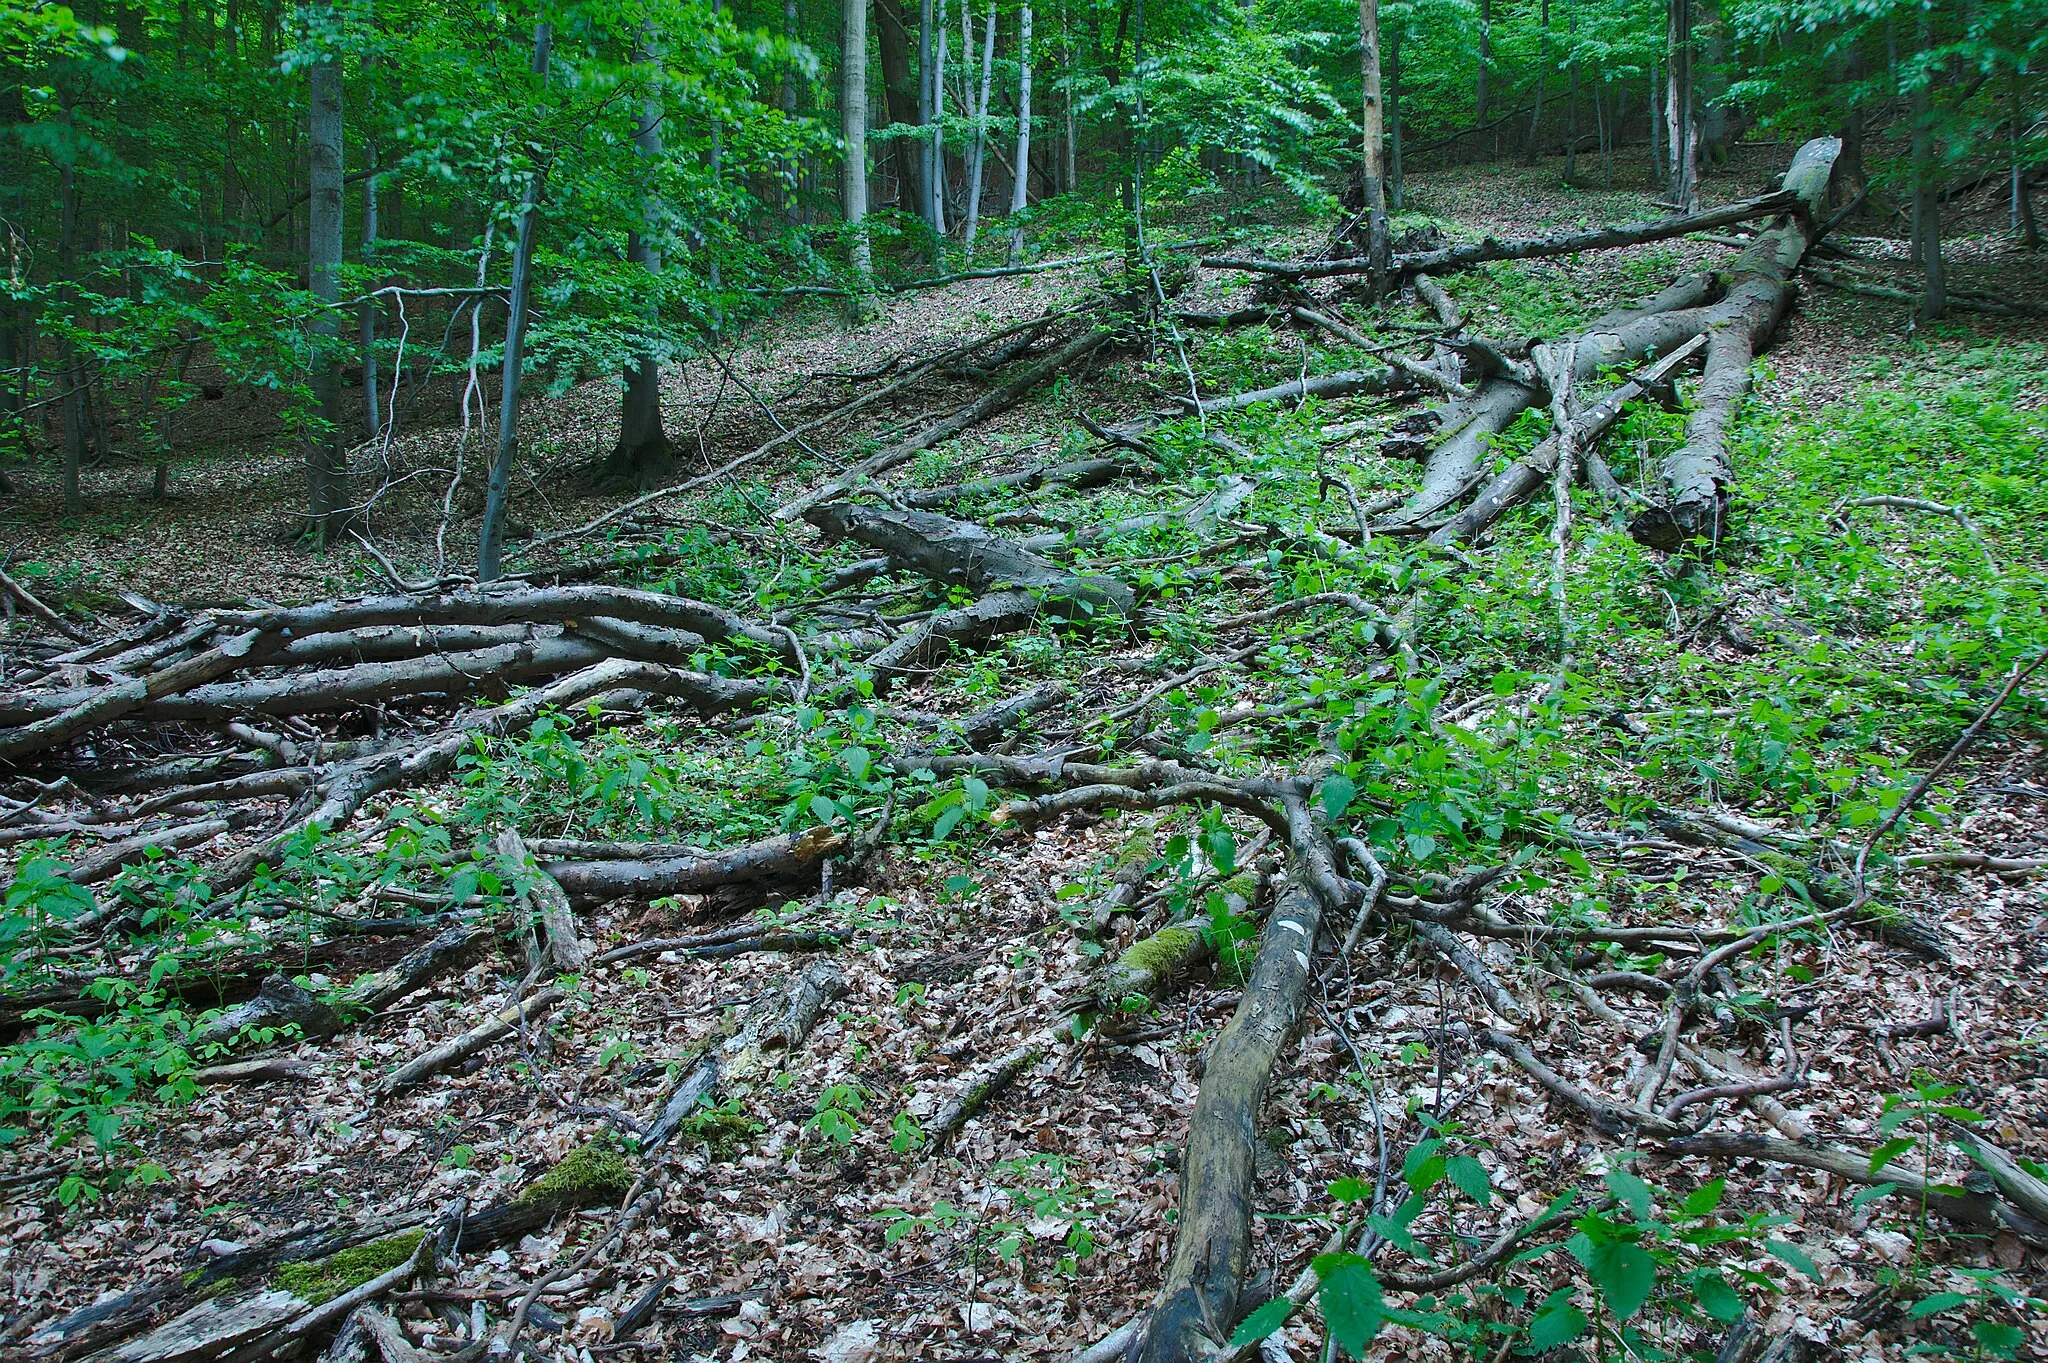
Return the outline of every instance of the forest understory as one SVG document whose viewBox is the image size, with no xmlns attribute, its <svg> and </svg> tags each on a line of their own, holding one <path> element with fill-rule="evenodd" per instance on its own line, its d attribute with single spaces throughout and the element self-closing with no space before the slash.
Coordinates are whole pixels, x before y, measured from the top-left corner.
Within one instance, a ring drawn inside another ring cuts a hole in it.
<svg viewBox="0 0 2048 1363">
<path fill-rule="evenodd" d="M 837 299 L 808 300 L 664 376 L 679 491 L 622 494 L 590 479 L 616 435 L 616 386 L 529 400 L 506 580 L 481 590 L 458 567 L 483 507 L 481 459 L 447 410 L 351 460 L 383 475 L 353 544 L 317 556 L 292 539 L 297 464 L 254 396 L 204 404 L 220 453 L 175 466 L 159 501 L 135 464 L 88 470 L 82 518 L 33 477 L 8 506 L 0 804 L 10 970 L 0 985 L 0 1351 L 36 1363 L 236 1363 L 322 1351 L 328 1359 L 1144 1359 L 1367 1359 L 2048 1357 L 2048 542 L 2048 265 L 1950 206 L 1950 321 L 1913 325 L 1903 242 L 1832 215 L 1829 140 L 1753 147 L 1707 187 L 1724 220 L 1574 252 L 1564 234 L 1661 218 L 1625 157 L 1618 190 L 1559 189 L 1555 164 L 1417 173 L 1378 297 L 1335 221 L 1261 230 L 1220 256 L 1155 223 L 1146 256 L 883 296 L 857 325 Z"/>
</svg>

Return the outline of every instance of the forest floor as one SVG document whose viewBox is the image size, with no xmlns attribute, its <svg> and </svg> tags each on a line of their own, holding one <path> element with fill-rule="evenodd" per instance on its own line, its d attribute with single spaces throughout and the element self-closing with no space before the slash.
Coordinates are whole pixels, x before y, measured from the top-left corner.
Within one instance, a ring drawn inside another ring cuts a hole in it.
<svg viewBox="0 0 2048 1363">
<path fill-rule="evenodd" d="M 1385 754 L 1371 839 L 1426 868 L 1516 863 L 1494 908 L 1520 922 L 1751 924 L 1801 912 L 1807 888 L 1741 849 L 1674 843 L 1646 819 L 1676 807 L 1854 843 L 2048 637 L 2048 322 L 1977 314 L 1915 329 L 1905 306 L 1805 285 L 1739 422 L 1731 537 L 1714 567 L 1671 571 L 1585 504 L 1568 569 L 1575 642 L 1561 699 L 1540 699 L 1560 659 L 1549 588 L 1549 501 L 1509 515 L 1461 573 L 1423 574 L 1417 670 L 1405 679 L 1343 613 L 1262 629 L 1213 626 L 1288 591 L 1353 590 L 1394 601 L 1422 569 L 1376 538 L 1374 566 L 1281 564 L 1257 582 L 1169 581 L 1164 622 L 1144 632 L 1043 626 L 900 683 L 892 706 L 953 714 L 1053 681 L 1069 698 L 1031 723 L 1072 750 L 1099 742 L 1114 708 L 1207 661 L 1138 711 L 1155 750 L 1287 766 L 1334 749 Z M 774 725 L 657 712 L 637 723 L 562 722 L 500 743 L 449 781 L 378 805 L 468 834 L 512 814 L 527 838 L 651 838 L 720 848 L 809 824 L 819 794 L 861 827 L 895 809 L 892 839 L 856 882 L 745 908 L 782 928 L 833 931 L 846 992 L 761 1083 L 671 1149 L 667 1200 L 529 1317 L 531 1348 L 580 1363 L 635 1349 L 681 1359 L 1065 1358 L 1127 1322 L 1156 1289 L 1175 1234 L 1177 1171 L 1207 1047 L 1239 1000 L 1236 915 L 1270 902 L 1233 869 L 1272 870 L 1255 824 L 1180 813 L 1073 813 L 1029 830 L 990 821 L 970 785 L 871 777 L 870 761 L 930 746 L 913 724 L 785 711 Z M 2048 1296 L 2048 1257 L 2010 1232 L 1975 1237 L 1814 1169 L 1661 1151 L 1604 1134 L 1466 1031 L 1487 1005 L 1412 933 L 1389 929 L 1318 965 L 1307 1020 L 1283 1053 L 1262 1111 L 1250 1306 L 1284 1290 L 1353 1210 L 1338 1189 L 1396 1179 L 1427 1140 L 1456 1164 L 1376 1262 L 1415 1273 L 1421 1247 L 1449 1264 L 1578 1188 L 1581 1211 L 1660 1224 L 1657 1294 L 1629 1335 L 1643 1356 L 1710 1354 L 1725 1329 L 1697 1275 L 1719 1273 L 1767 1326 L 1853 1360 L 1942 1352 L 2048 1358 L 2048 1315 L 1999 1295 Z M 117 1163 L 151 1170 L 116 1187 L 86 1158 L 68 1203 L 37 1172 L 75 1157 L 33 1134 L 0 1154 L 0 1262 L 8 1324 L 46 1320 L 310 1223 L 434 1216 L 460 1197 L 481 1208 L 654 1111 L 673 1070 L 814 956 L 765 950 L 708 960 L 671 949 L 589 968 L 546 1024 L 388 1102 L 369 1096 L 382 1072 L 502 1008 L 525 967 L 491 956 L 340 1035 L 261 1050 L 299 1063 L 286 1083 L 212 1085 L 128 1119 Z M 1966 1105 L 1976 1131 L 2017 1157 L 2048 1160 L 2048 702 L 2037 679 L 1892 838 L 1887 902 L 1942 934 L 1943 961 L 1838 925 L 1781 934 L 1745 957 L 1700 1038 L 1763 1075 L 1804 1070 L 1780 1100 L 1799 1126 L 1859 1151 L 1903 1134 L 1915 1169 L 1954 1183 L 1970 1169 L 1932 1108 Z M 370 555 L 294 548 L 295 455 L 278 449 L 179 462 L 168 502 L 147 502 L 136 465 L 90 473 L 87 514 L 65 522 L 35 477 L 5 514 L 12 573 L 55 597 L 112 614 L 118 591 L 197 605 L 288 603 L 380 588 Z M 791 308 L 667 375 L 664 410 L 683 476 L 713 467 L 876 381 L 840 379 L 1086 300 L 1094 271 L 975 281 L 884 299 L 880 318 L 851 329 L 828 301 Z M 618 554 L 633 581 L 763 615 L 803 601 L 850 554 L 762 511 L 980 390 L 970 377 L 928 384 L 868 421 L 551 554 Z M 1225 456 L 1185 422 L 1158 435 L 1171 481 L 980 497 L 974 516 L 1089 524 L 1203 502 L 1240 474 L 1258 483 L 1235 523 L 1349 525 L 1349 507 L 1317 480 L 1331 470 L 1364 501 L 1414 486 L 1415 466 L 1376 453 L 1389 402 L 1361 396 L 1218 419 L 1248 457 Z M 1325 337 L 1255 326 L 1113 357 L 903 466 L 898 492 L 1092 452 L 1075 410 L 1115 423 L 1175 392 L 1229 393 L 1357 362 Z M 1663 999 L 1624 991 L 1592 1010 L 1572 973 L 1666 971 L 1668 954 L 1609 948 L 1564 961 L 1497 939 L 1480 952 L 1524 1011 L 1492 1018 L 1575 1086 L 1626 1099 L 1656 1066 Z M 1447 1324 L 1388 1326 L 1372 1358 L 1538 1355 L 1572 1301 L 1603 1329 L 1560 1224 L 1511 1264 L 1448 1290 L 1388 1295 Z M 1496 336 L 1552 336 L 1733 252 L 1690 239 L 1446 275 L 1476 327 Z M 1107 957 L 1186 914 L 1216 924 L 1218 953 L 1122 1031 L 1059 1038 L 938 1150 L 919 1131 L 965 1078 L 1058 1022 Z M 1555 162 L 1414 175 L 1402 227 L 1430 218 L 1461 239 L 1655 216 L 1644 190 L 1564 189 Z M 515 518 L 527 536 L 574 527 L 622 499 L 584 481 L 616 431 L 616 390 L 597 383 L 528 404 Z M 390 444 L 398 481 L 366 519 L 377 545 L 408 573 L 427 571 L 455 432 L 422 425 Z M 600 1207 L 443 1267 L 448 1300 L 500 1309 L 608 1226 Z M 315 991 L 390 962 L 414 940 L 318 936 L 280 890 L 269 936 Z M 2048 262 L 1959 213 L 1950 287 L 2048 302 Z M 578 922 L 600 951 L 697 930 L 730 907 L 689 894 L 606 904 Z M 1648 489 L 1683 417 L 1633 409 L 1603 446 L 1622 483 Z M 366 913 L 389 869 L 373 842 L 297 885 L 301 898 Z M 1209 533 L 1190 524 L 1088 555 L 1095 572 L 1173 574 Z M 1097 939 L 1081 928 L 1137 846 L 1163 864 Z M 692 1306 L 614 1344 L 615 1322 L 660 1279 Z M 1632 836 L 1605 856 L 1514 834 L 1562 812 L 1564 825 Z M 1838 241 L 1878 280 L 1907 281 L 1900 243 L 1873 233 Z M 1223 310 L 1250 297 L 1242 276 L 1203 272 L 1176 305 Z M 1726 198 L 1768 187 L 1787 152 L 1757 148 L 1754 165 L 1710 184 Z M 462 1333 L 417 1307 L 406 1327 L 430 1358 Z M 1321 1356 L 1317 1320 L 1299 1313 L 1277 1338 L 1295 1359 Z M 1884 495 L 1958 507 L 1957 519 L 1842 503 Z M 472 542 L 481 487 L 462 488 L 450 544 Z M 1312 245 L 1315 225 L 1267 236 L 1269 255 Z M 936 834 L 949 791 L 974 817 Z M 191 951 L 198 974 L 242 938 Z M 133 755 L 113 739 L 79 764 Z M 2036 869 L 1971 870 L 1972 854 Z"/>
</svg>

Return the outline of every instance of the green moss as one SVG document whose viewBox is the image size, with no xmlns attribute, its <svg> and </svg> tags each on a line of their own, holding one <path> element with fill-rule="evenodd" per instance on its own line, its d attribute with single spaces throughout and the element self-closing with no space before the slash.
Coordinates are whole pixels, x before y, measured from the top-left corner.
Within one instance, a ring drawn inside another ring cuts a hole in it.
<svg viewBox="0 0 2048 1363">
<path fill-rule="evenodd" d="M 413 1256 L 423 1237 L 425 1231 L 411 1231 L 342 1250 L 324 1259 L 283 1265 L 274 1274 L 274 1284 L 316 1305 L 341 1295 L 404 1263 Z"/>
<path fill-rule="evenodd" d="M 622 1155 L 606 1145 L 590 1144 L 573 1151 L 521 1193 L 520 1200 L 529 1203 L 558 1198 L 566 1198 L 584 1202 L 617 1199 L 630 1189 L 633 1177 Z"/>
<path fill-rule="evenodd" d="M 1238 872 L 1224 881 L 1218 886 L 1218 890 L 1228 898 L 1235 898 L 1249 904 L 1256 898 L 1258 879 L 1256 872 L 1246 869 Z"/>
<path fill-rule="evenodd" d="M 1125 840 L 1119 849 L 1113 864 L 1112 873 L 1123 871 L 1150 863 L 1155 854 L 1154 830 L 1148 828 L 1133 834 Z"/>
<path fill-rule="evenodd" d="M 1185 927 L 1168 927 L 1134 943 L 1122 955 L 1116 964 L 1121 971 L 1146 972 L 1156 976 L 1164 976 L 1179 968 L 1192 952 L 1198 939 L 1195 930 Z"/>
<path fill-rule="evenodd" d="M 732 1107 L 721 1106 L 702 1110 L 685 1121 L 684 1128 L 691 1136 L 706 1143 L 714 1158 L 727 1161 L 755 1135 L 764 1129 L 761 1123 Z"/>
</svg>

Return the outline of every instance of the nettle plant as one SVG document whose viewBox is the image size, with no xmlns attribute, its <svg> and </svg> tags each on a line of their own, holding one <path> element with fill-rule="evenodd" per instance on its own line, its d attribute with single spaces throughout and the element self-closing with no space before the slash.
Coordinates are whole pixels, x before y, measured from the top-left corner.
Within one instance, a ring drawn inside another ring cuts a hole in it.
<svg viewBox="0 0 2048 1363">
<path fill-rule="evenodd" d="M 1719 1178 L 1675 1198 L 1618 1165 L 1606 1172 L 1601 1190 L 1570 1189 L 1533 1218 L 1521 1241 L 1528 1246 L 1499 1264 L 1503 1270 L 1555 1257 L 1561 1248 L 1578 1267 L 1573 1279 L 1541 1294 L 1527 1287 L 1478 1282 L 1420 1296 L 1411 1307 L 1393 1305 L 1370 1256 L 1355 1252 L 1326 1253 L 1314 1261 L 1317 1303 L 1330 1338 L 1358 1357 L 1388 1325 L 1438 1336 L 1468 1351 L 1492 1354 L 1507 1346 L 1537 1355 L 1590 1336 L 1601 1355 L 1657 1360 L 1687 1357 L 1693 1341 L 1724 1329 L 1745 1310 L 1744 1294 L 1777 1291 L 1777 1284 L 1755 1261 L 1768 1255 L 1818 1280 L 1820 1271 L 1797 1246 L 1766 1233 L 1789 1218 L 1757 1212 L 1734 1214 L 1723 1208 L 1724 1184 Z M 1372 1190 L 1358 1179 L 1341 1179 L 1328 1190 L 1340 1208 L 1363 1204 L 1365 1233 L 1428 1264 L 1435 1260 L 1413 1227 L 1442 1198 L 1460 1197 L 1483 1208 L 1493 1201 L 1490 1179 L 1475 1152 L 1482 1146 L 1452 1124 L 1418 1113 L 1431 1132 L 1407 1151 L 1401 1175 L 1410 1195 L 1389 1213 L 1371 1209 Z M 1232 1341 L 1246 1344 L 1279 1330 L 1297 1308 L 1285 1297 L 1264 1303 L 1239 1325 Z M 1545 1232 L 1568 1225 L 1573 1233 L 1565 1239 L 1545 1238 Z"/>
</svg>

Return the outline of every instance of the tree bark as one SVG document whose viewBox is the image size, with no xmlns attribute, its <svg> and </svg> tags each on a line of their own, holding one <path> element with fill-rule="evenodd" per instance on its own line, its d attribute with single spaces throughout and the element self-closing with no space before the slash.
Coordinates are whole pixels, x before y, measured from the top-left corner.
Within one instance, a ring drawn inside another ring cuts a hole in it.
<svg viewBox="0 0 2048 1363">
<path fill-rule="evenodd" d="M 1269 915 L 1242 1001 L 1209 1052 L 1181 1164 L 1179 1208 L 1173 1255 L 1133 1356 L 1142 1363 L 1182 1363 L 1205 1356 L 1226 1339 L 1235 1320 L 1251 1247 L 1252 1202 L 1259 1110 L 1277 1055 L 1297 1023 L 1324 907 L 1305 878 L 1289 887 Z"/>
<path fill-rule="evenodd" d="M 901 0 L 874 0 L 878 28 L 877 37 L 889 125 L 921 127 L 921 98 L 913 82 L 909 34 Z M 928 203 L 922 140 L 899 137 L 887 143 L 887 154 L 895 170 L 897 209 L 924 217 Z M 863 76 L 859 94 L 864 107 L 866 102 L 865 44 L 860 47 Z M 853 19 L 848 15 L 846 32 L 850 35 Z M 842 87 L 842 115 L 846 106 Z M 867 16 L 861 16 L 863 32 Z M 842 59 L 849 50 L 843 44 Z"/>
<path fill-rule="evenodd" d="M 1936 73 L 1926 72 L 1912 94 L 1913 220 L 1925 284 L 1918 316 L 1922 322 L 1938 320 L 1944 315 L 1947 305 L 1945 275 L 1942 256 L 1940 187 L 1934 160 L 1934 114 L 1931 89 Z M 1934 46 L 1930 14 L 1923 8 L 1919 20 L 1919 41 L 1924 54 Z"/>
<path fill-rule="evenodd" d="M 996 27 L 995 0 L 991 0 L 983 43 L 981 78 L 978 101 L 968 111 L 975 129 L 968 165 L 969 187 L 964 239 L 970 259 L 978 231 L 986 157 L 988 109 L 991 95 Z M 972 40 L 971 11 L 964 0 L 962 6 L 963 29 L 966 39 Z M 963 49 L 963 56 L 971 55 L 971 48 Z M 968 95 L 974 97 L 971 86 Z"/>
<path fill-rule="evenodd" d="M 1025 0 L 1021 9 L 1020 23 L 1018 129 L 1009 212 L 1014 221 L 1027 209 L 1031 146 L 1032 92 L 1032 53 L 1033 12 L 1029 0 Z M 1021 261 L 1025 248 L 1022 225 L 1012 226 L 1007 260 L 1013 266 Z"/>
<path fill-rule="evenodd" d="M 604 469 L 605 476 L 645 490 L 670 473 L 674 460 L 664 431 L 660 407 L 660 370 L 651 350 L 643 349 L 623 375 L 619 439 Z M 642 196 L 641 223 L 627 236 L 627 260 L 641 266 L 650 277 L 659 279 L 663 266 L 659 240 L 662 229 L 662 207 L 652 185 L 662 154 L 663 100 L 651 89 L 641 102 L 634 139 L 642 173 L 649 181 Z M 651 33 L 644 27 L 634 57 L 643 67 L 652 61 Z M 658 312 L 650 306 L 647 321 L 658 326 Z"/>
<path fill-rule="evenodd" d="M 845 153 L 842 169 L 842 205 L 844 217 L 852 232 L 851 252 L 853 268 L 863 288 L 872 280 L 872 261 L 866 222 L 868 203 L 866 134 L 867 126 L 867 0 L 842 0 L 841 124 Z M 890 48 L 885 25 L 882 47 L 887 86 Z"/>
<path fill-rule="evenodd" d="M 306 454 L 309 528 L 315 540 L 322 545 L 334 543 L 345 533 L 348 501 L 346 458 L 342 430 L 338 302 L 343 230 L 343 129 L 342 74 L 339 61 L 329 56 L 309 68 L 309 213 L 308 268 L 309 289 L 322 306 L 311 323 L 311 389 L 320 423 L 310 435 Z"/>
<path fill-rule="evenodd" d="M 1375 283 L 1375 292 L 1383 293 L 1391 248 L 1386 198 L 1383 135 L 1382 87 L 1378 16 L 1379 0 L 1359 0 L 1361 48 L 1363 155 L 1362 169 L 1365 210 L 1368 216 L 1368 265 Z"/>
<path fill-rule="evenodd" d="M 531 263 L 538 204 L 545 176 L 543 167 L 537 165 L 531 169 L 521 203 L 510 284 L 511 299 L 505 340 L 497 452 L 490 473 L 483 524 L 480 531 L 478 581 L 487 583 L 499 577 L 510 476 L 516 450 L 519 392 L 522 373 L 524 336 L 529 302 Z M 531 70 L 541 88 L 545 86 L 551 54 L 552 25 L 544 21 L 535 24 Z"/>
<path fill-rule="evenodd" d="M 1697 121 L 1694 106 L 1694 79 L 1693 0 L 1668 0 L 1667 61 L 1669 73 L 1669 95 L 1667 105 L 1667 121 L 1672 161 L 1670 200 L 1682 214 L 1699 211 L 1699 151 Z"/>
</svg>

